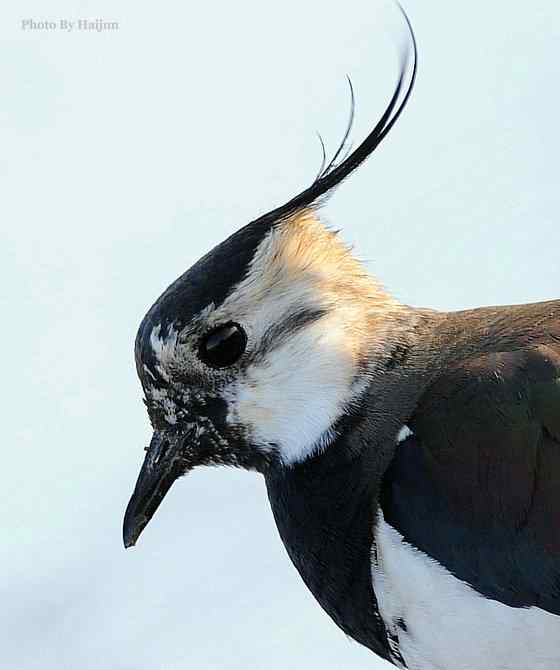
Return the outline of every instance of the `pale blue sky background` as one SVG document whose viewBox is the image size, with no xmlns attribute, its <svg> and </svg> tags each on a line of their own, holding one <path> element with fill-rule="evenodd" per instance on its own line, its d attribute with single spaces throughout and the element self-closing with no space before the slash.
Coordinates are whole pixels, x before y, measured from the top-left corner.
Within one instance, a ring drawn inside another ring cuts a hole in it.
<svg viewBox="0 0 560 670">
<path fill-rule="evenodd" d="M 176 486 L 134 551 L 122 550 L 121 521 L 150 434 L 131 357 L 135 331 L 144 312 L 167 284 L 212 246 L 252 218 L 287 199 L 312 179 L 321 161 L 316 129 L 334 149 L 349 114 L 345 73 L 352 75 L 357 97 L 356 141 L 363 137 L 390 95 L 396 71 L 394 9 L 381 2 L 242 2 L 204 3 L 70 2 L 5 2 L 0 9 L 0 120 L 2 360 L 2 437 L 0 666 L 16 670 L 87 670 L 278 669 L 292 667 L 357 670 L 387 667 L 368 652 L 347 640 L 315 603 L 291 565 L 278 538 L 260 477 L 232 470 L 197 471 Z M 560 284 L 558 208 L 560 7 L 554 2 L 408 0 L 405 4 L 418 35 L 420 63 L 416 92 L 407 111 L 382 148 L 332 199 L 324 212 L 391 291 L 405 302 L 444 309 L 558 298 Z M 120 22 L 119 31 L 100 33 L 22 32 L 21 19 L 99 18 Z"/>
</svg>

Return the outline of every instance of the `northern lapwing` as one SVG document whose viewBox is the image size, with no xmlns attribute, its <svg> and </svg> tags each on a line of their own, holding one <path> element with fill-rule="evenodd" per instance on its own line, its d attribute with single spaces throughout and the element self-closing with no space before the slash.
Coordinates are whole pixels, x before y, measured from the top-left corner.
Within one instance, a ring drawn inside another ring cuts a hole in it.
<svg viewBox="0 0 560 670">
<path fill-rule="evenodd" d="M 275 520 L 289 556 L 318 602 L 346 634 L 398 667 L 422 670 L 558 670 L 560 666 L 560 301 L 446 313 L 402 305 L 371 278 L 338 236 L 319 220 L 318 208 L 325 196 L 365 160 L 389 132 L 410 96 L 416 73 L 416 44 L 407 18 L 411 39 L 394 93 L 382 117 L 365 141 L 343 160 L 343 147 L 310 186 L 285 204 L 246 225 L 203 257 L 164 292 L 140 324 L 135 347 L 136 363 L 154 433 L 124 520 L 124 546 L 133 546 L 175 480 L 199 465 L 232 465 L 263 474 Z"/>
</svg>

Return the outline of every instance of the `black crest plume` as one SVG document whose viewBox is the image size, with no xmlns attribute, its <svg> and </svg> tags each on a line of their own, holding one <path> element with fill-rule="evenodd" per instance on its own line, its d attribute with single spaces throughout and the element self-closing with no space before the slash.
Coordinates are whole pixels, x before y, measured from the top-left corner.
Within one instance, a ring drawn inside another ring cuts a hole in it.
<svg viewBox="0 0 560 670">
<path fill-rule="evenodd" d="M 337 186 L 357 168 L 377 147 L 387 135 L 401 114 L 408 101 L 414 86 L 417 69 L 417 46 L 415 36 L 409 19 L 401 5 L 396 3 L 404 19 L 409 36 L 409 43 L 401 50 L 399 74 L 394 92 L 383 114 L 375 126 L 361 144 L 338 164 L 336 161 L 346 148 L 354 117 L 354 94 L 350 78 L 351 108 L 350 119 L 342 141 L 328 165 L 324 167 L 326 162 L 324 144 L 320 135 L 319 137 L 323 152 L 323 160 L 320 171 L 315 180 L 310 186 L 283 205 L 260 217 L 253 223 L 279 221 L 299 210 L 310 206 Z M 410 78 L 405 89 L 406 74 L 411 71 Z"/>
<path fill-rule="evenodd" d="M 153 386 L 156 367 L 150 342 L 150 333 L 157 324 L 164 335 L 169 323 L 186 324 L 208 304 L 219 305 L 246 274 L 258 246 L 269 231 L 291 215 L 298 211 L 318 204 L 319 200 L 339 184 L 371 154 L 388 133 L 402 112 L 410 96 L 415 80 L 417 60 L 417 48 L 411 25 L 403 9 L 398 5 L 404 18 L 409 36 L 408 46 L 401 51 L 399 76 L 394 92 L 383 115 L 364 141 L 349 155 L 345 156 L 354 114 L 354 99 L 351 83 L 352 106 L 350 120 L 341 144 L 328 164 L 324 155 L 321 170 L 312 184 L 285 204 L 257 218 L 237 231 L 210 251 L 174 282 L 167 289 L 150 309 L 139 328 L 136 341 L 136 356 L 138 372 L 141 378 L 146 364 L 153 373 L 149 383 Z"/>
</svg>

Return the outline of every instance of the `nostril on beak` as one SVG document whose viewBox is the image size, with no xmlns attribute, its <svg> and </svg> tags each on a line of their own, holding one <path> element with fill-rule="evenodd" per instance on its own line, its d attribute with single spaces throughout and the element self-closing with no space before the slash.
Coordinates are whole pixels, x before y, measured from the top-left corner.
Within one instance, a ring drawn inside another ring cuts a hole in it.
<svg viewBox="0 0 560 670">
<path fill-rule="evenodd" d="M 164 439 L 162 442 L 157 454 L 156 455 L 154 461 L 154 465 L 157 465 L 161 459 L 163 459 L 167 453 L 170 447 L 170 444 L 168 439 Z"/>
</svg>

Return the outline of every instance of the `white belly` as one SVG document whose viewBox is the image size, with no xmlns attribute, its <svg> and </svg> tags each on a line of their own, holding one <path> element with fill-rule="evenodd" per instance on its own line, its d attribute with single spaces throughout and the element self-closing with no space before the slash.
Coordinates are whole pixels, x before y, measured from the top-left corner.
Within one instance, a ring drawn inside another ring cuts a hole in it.
<svg viewBox="0 0 560 670">
<path fill-rule="evenodd" d="M 560 617 L 536 608 L 514 608 L 484 597 L 464 582 L 456 578 L 438 563 L 406 542 L 397 531 L 385 522 L 381 511 L 376 536 L 376 559 L 372 560 L 372 579 L 380 613 L 393 640 L 409 670 L 560 670 Z"/>
</svg>

